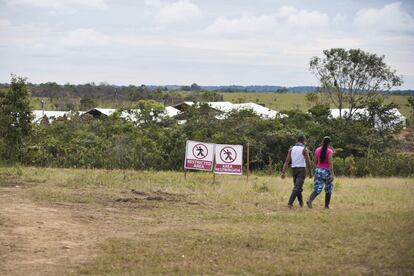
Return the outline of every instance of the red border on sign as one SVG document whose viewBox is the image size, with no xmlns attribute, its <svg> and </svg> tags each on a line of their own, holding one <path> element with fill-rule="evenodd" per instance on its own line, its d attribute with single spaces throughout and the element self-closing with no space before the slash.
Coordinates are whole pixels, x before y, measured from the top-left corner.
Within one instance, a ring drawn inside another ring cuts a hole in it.
<svg viewBox="0 0 414 276">
<path fill-rule="evenodd" d="M 217 173 L 234 174 L 242 174 L 242 165 L 223 164 L 215 164 L 215 167 L 214 172 Z"/>
<path fill-rule="evenodd" d="M 187 159 L 185 164 L 185 168 L 188 169 L 198 170 L 211 171 L 213 168 L 213 162 L 209 161 L 200 160 L 194 159 Z"/>
</svg>

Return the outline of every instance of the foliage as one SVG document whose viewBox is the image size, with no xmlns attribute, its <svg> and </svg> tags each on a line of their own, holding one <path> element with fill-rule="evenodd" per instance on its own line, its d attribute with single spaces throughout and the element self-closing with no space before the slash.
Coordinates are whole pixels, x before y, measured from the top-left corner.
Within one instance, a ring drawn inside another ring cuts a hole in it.
<svg viewBox="0 0 414 276">
<path fill-rule="evenodd" d="M 317 105 L 319 101 L 319 95 L 315 92 L 310 92 L 308 93 L 307 93 L 305 97 L 307 102 L 311 106 Z"/>
<path fill-rule="evenodd" d="M 310 62 L 310 69 L 320 81 L 322 93 L 326 95 L 329 99 L 340 111 L 348 104 L 350 111 L 346 118 L 351 119 L 356 109 L 364 106 L 384 91 L 389 91 L 394 87 L 402 85 L 402 76 L 397 75 L 396 71 L 391 69 L 384 61 L 385 56 L 379 56 L 357 49 L 346 50 L 342 48 L 334 48 L 332 49 L 323 51 L 325 57 L 322 59 L 318 57 L 313 57 Z"/>
<path fill-rule="evenodd" d="M 409 119 L 409 121 L 410 125 L 414 125 L 414 96 L 412 96 L 408 98 L 408 104 L 407 104 L 410 109 L 411 115 Z"/>
<path fill-rule="evenodd" d="M 414 173 L 414 169 L 403 162 L 413 162 L 410 156 L 391 156 L 392 164 L 380 165 L 381 155 L 388 156 L 389 152 L 383 149 L 392 149 L 393 136 L 385 136 L 361 122 L 346 122 L 339 120 L 331 120 L 321 117 L 316 117 L 297 111 L 287 118 L 278 118 L 271 120 L 264 120 L 248 110 L 231 113 L 223 119 L 217 119 L 218 114 L 206 105 L 191 107 L 186 111 L 186 124 L 178 124 L 177 120 L 162 116 L 160 105 L 155 102 L 142 101 L 135 105 L 143 111 L 136 114 L 140 123 L 135 123 L 124 119 L 117 113 L 99 120 L 86 116 L 81 117 L 75 114 L 68 119 L 58 119 L 48 126 L 37 125 L 24 161 L 28 164 L 44 166 L 97 168 L 115 169 L 120 168 L 167 170 L 182 170 L 185 145 L 187 139 L 217 143 L 240 144 L 245 146 L 244 162 L 246 162 L 246 144 L 250 143 L 250 169 L 272 174 L 280 167 L 290 146 L 294 144 L 297 136 L 304 133 L 307 137 L 310 150 L 314 152 L 324 135 L 332 135 L 336 158 L 334 162 L 336 174 L 349 176 L 378 175 L 410 175 Z"/>
<path fill-rule="evenodd" d="M 80 99 L 80 110 L 88 110 L 96 107 L 97 105 L 97 101 L 93 98 L 89 96 L 85 96 Z"/>
<path fill-rule="evenodd" d="M 303 93 L 235 93 L 222 93 L 224 101 L 229 101 L 233 103 L 254 102 L 256 98 L 259 98 L 260 102 L 269 108 L 277 111 L 288 110 L 293 110 L 298 109 L 306 112 L 310 108 L 306 99 L 307 94 Z M 408 101 L 409 96 L 394 95 L 394 93 L 391 93 L 384 96 L 384 103 L 388 104 L 389 103 L 393 102 L 398 105 L 398 108 L 401 113 L 408 118 L 412 113 L 409 106 Z M 320 104 L 325 104 L 331 108 L 335 108 L 335 106 L 325 101 L 320 100 Z M 347 105 L 343 108 L 347 108 L 350 106 Z M 319 96 L 323 96 L 321 93 Z"/>
<path fill-rule="evenodd" d="M 184 101 L 222 101 L 224 97 L 220 94 L 212 91 L 202 91 L 200 86 L 194 84 L 185 90 L 189 92 L 170 91 L 165 87 L 151 87 L 143 85 L 116 86 L 103 83 L 98 84 L 92 83 L 75 85 L 71 84 L 60 85 L 54 82 L 49 82 L 38 84 L 27 84 L 32 93 L 33 97 L 42 99 L 49 103 L 49 108 L 56 110 L 86 110 L 104 104 L 109 104 L 111 108 L 115 107 L 120 108 L 127 106 L 132 103 L 141 100 L 153 100 L 168 105 L 174 105 Z M 0 89 L 11 87 L 7 84 L 0 84 Z"/>
<path fill-rule="evenodd" d="M 30 93 L 26 85 L 26 79 L 13 75 L 11 76 L 11 84 L 9 90 L 0 93 L 0 131 L 2 135 L 0 138 L 0 154 L 5 160 L 13 162 L 21 160 L 26 140 L 31 135 L 32 125 L 31 123 L 32 115 L 30 108 Z"/>
<path fill-rule="evenodd" d="M 413 157 L 393 153 L 398 145 L 395 135 L 401 129 L 397 127 L 377 128 L 371 116 L 349 121 L 329 118 L 328 106 L 321 104 L 315 105 L 307 112 L 296 110 L 284 111 L 289 116 L 271 119 L 263 119 L 250 110 L 244 110 L 223 114 L 206 104 L 200 103 L 190 107 L 182 114 L 176 118 L 166 117 L 163 104 L 153 100 L 139 100 L 106 118 L 96 119 L 88 115 L 72 114 L 54 121 L 49 125 L 31 125 L 28 92 L 24 79 L 15 77 L 10 90 L 1 93 L 1 132 L 7 134 L 0 138 L 1 159 L 7 161 L 19 161 L 25 164 L 40 166 L 119 169 L 158 170 L 182 170 L 186 139 L 216 143 L 239 144 L 244 146 L 244 163 L 246 163 L 246 145 L 250 143 L 250 169 L 272 174 L 280 168 L 288 150 L 295 142 L 298 135 L 305 135 L 311 153 L 317 148 L 325 135 L 332 136 L 335 153 L 335 170 L 338 175 L 356 176 L 375 175 L 412 175 L 414 171 L 412 164 Z M 393 119 L 389 111 L 395 106 L 372 101 L 369 110 L 386 125 Z M 122 111 L 129 112 L 126 119 Z"/>
<path fill-rule="evenodd" d="M 309 113 L 311 113 L 314 118 L 321 119 L 325 118 L 326 120 L 330 115 L 330 109 L 328 105 L 320 104 L 315 105 L 309 109 Z"/>
</svg>

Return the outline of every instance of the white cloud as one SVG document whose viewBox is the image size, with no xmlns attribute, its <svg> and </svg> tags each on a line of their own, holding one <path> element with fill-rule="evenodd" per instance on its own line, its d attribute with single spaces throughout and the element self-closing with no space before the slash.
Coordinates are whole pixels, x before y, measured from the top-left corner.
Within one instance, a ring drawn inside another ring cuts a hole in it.
<svg viewBox="0 0 414 276">
<path fill-rule="evenodd" d="M 212 24 L 206 28 L 207 33 L 214 34 L 230 34 L 263 33 L 271 31 L 288 31 L 298 29 L 307 30 L 318 29 L 329 25 L 329 17 L 327 14 L 316 11 L 299 10 L 291 6 L 283 6 L 276 11 L 276 13 L 261 15 L 244 15 L 236 18 L 220 17 Z"/>
<path fill-rule="evenodd" d="M 410 32 L 414 31 L 414 18 L 407 12 L 402 8 L 402 2 L 394 2 L 396 3 L 389 4 L 380 9 L 370 8 L 372 9 L 362 9 L 358 11 L 355 17 L 355 23 L 359 28 L 363 29 L 367 29 L 377 31 L 402 32 L 408 31 Z"/>
<path fill-rule="evenodd" d="M 294 6 L 277 6 L 278 1 L 166 0 L 125 0 L 119 1 L 89 0 L 0 0 L 0 53 L 1 57 L 0 75 L 7 76 L 9 71 L 19 72 L 24 67 L 28 76 L 34 76 L 33 82 L 56 80 L 80 82 L 87 81 L 162 83 L 186 83 L 190 81 L 208 84 L 238 83 L 285 84 L 304 85 L 317 81 L 308 71 L 309 57 L 322 55 L 322 50 L 333 47 L 360 48 L 372 53 L 385 54 L 390 65 L 406 77 L 405 88 L 414 88 L 413 60 L 414 34 L 412 28 L 414 13 L 413 6 L 406 2 L 389 5 L 354 1 L 339 12 L 336 8 L 317 2 Z M 106 12 L 83 13 L 78 10 L 93 11 L 92 8 L 102 8 L 110 5 L 111 21 Z M 59 14 L 55 17 L 45 16 L 46 12 Z M 376 30 L 370 35 L 369 30 Z"/>
<path fill-rule="evenodd" d="M 0 17 L 0 27 L 6 27 L 11 26 L 11 22 L 10 21 L 6 19 L 1 19 Z"/>
<path fill-rule="evenodd" d="M 337 14 L 336 14 L 332 21 L 333 24 L 337 25 L 341 25 L 346 24 L 346 22 L 348 19 L 349 18 L 345 15 L 339 13 Z"/>
<path fill-rule="evenodd" d="M 207 27 L 206 32 L 212 34 L 218 34 L 216 33 L 225 34 L 236 34 L 257 33 L 261 33 L 271 31 L 277 24 L 276 19 L 272 16 L 265 15 L 261 16 L 243 15 L 243 16 L 236 18 L 231 19 L 226 17 L 220 17 L 211 25 Z"/>
<path fill-rule="evenodd" d="M 276 14 L 276 19 L 278 17 L 279 23 L 283 23 L 289 26 L 295 27 L 308 28 L 317 28 L 327 26 L 329 23 L 329 17 L 327 14 L 316 11 L 299 10 L 294 7 L 290 6 L 285 6 L 280 8 Z"/>
<path fill-rule="evenodd" d="M 111 42 L 111 38 L 109 36 L 102 34 L 98 32 L 93 29 L 85 28 L 81 28 L 69 32 L 62 37 L 61 36 L 60 42 L 63 46 L 72 47 L 89 47 L 105 45 L 109 44 Z"/>
<path fill-rule="evenodd" d="M 106 4 L 105 0 L 7 0 L 10 6 L 17 6 L 30 7 L 46 9 L 51 10 L 58 10 L 76 7 L 83 7 L 103 9 L 107 8 L 107 4 Z"/>
<path fill-rule="evenodd" d="M 39 27 L 32 24 L 11 24 L 6 18 L 5 24 L 0 30 L 0 45 L 4 47 L 10 47 L 10 49 L 29 46 L 49 36 L 51 32 L 50 28 L 44 27 Z"/>
<path fill-rule="evenodd" d="M 145 4 L 150 7 L 153 7 L 158 8 L 162 7 L 163 4 L 162 4 L 161 0 L 145 0 Z"/>
<path fill-rule="evenodd" d="M 182 23 L 192 21 L 201 17 L 202 13 L 200 8 L 189 0 L 179 0 L 170 4 L 166 4 L 158 0 L 145 0 L 145 4 L 149 7 L 157 9 L 153 15 L 155 20 L 159 24 L 164 25 Z"/>
</svg>

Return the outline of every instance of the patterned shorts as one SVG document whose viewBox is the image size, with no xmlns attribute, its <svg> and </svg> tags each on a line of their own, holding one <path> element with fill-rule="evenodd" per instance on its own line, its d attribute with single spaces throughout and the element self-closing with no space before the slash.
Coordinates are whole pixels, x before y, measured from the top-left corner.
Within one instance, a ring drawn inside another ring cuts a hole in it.
<svg viewBox="0 0 414 276">
<path fill-rule="evenodd" d="M 330 173 L 329 169 L 321 168 L 317 168 L 315 169 L 314 178 L 314 190 L 317 194 L 321 193 L 325 185 L 325 192 L 330 193 L 332 193 L 333 189 L 333 184 L 330 179 Z"/>
</svg>

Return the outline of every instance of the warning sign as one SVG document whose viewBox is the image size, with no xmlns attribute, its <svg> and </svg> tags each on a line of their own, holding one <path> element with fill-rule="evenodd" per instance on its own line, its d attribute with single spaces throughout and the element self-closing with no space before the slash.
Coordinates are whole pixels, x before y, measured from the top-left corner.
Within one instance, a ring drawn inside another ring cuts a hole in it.
<svg viewBox="0 0 414 276">
<path fill-rule="evenodd" d="M 192 141 L 188 140 L 186 144 L 186 151 L 184 167 L 186 169 L 212 171 L 213 167 L 214 151 L 214 144 Z"/>
<path fill-rule="evenodd" d="M 243 158 L 242 156 L 243 152 L 243 146 L 239 145 L 227 145 L 215 144 L 215 162 L 216 162 L 214 170 L 215 173 L 230 174 L 242 174 L 242 170 Z"/>
</svg>

